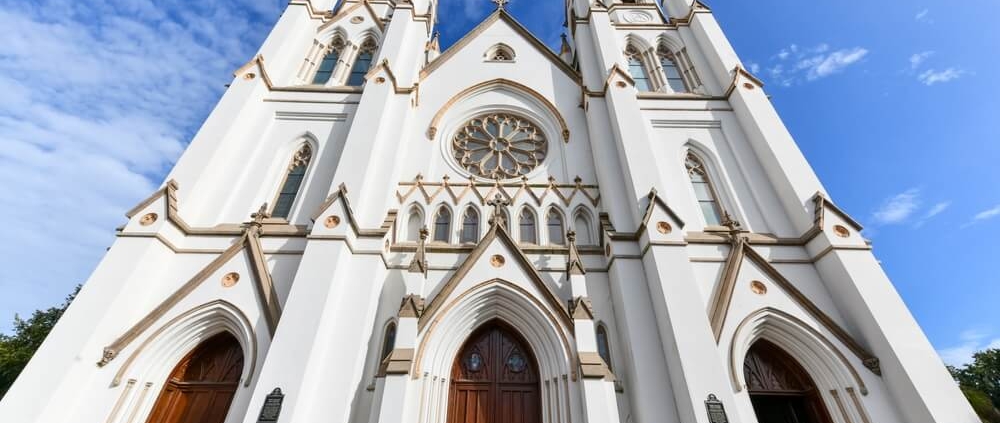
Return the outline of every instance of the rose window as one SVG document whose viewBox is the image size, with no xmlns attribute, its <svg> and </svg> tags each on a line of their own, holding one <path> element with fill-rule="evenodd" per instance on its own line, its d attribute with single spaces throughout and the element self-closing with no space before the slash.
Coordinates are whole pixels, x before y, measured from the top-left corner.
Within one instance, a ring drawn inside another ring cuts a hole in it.
<svg viewBox="0 0 1000 423">
<path fill-rule="evenodd" d="M 506 113 L 494 113 L 473 118 L 459 129 L 453 140 L 454 156 L 462 168 L 477 176 L 499 179 L 508 179 L 523 176 L 536 168 L 546 157 L 548 145 L 544 135 L 536 125 L 526 119 Z"/>
</svg>

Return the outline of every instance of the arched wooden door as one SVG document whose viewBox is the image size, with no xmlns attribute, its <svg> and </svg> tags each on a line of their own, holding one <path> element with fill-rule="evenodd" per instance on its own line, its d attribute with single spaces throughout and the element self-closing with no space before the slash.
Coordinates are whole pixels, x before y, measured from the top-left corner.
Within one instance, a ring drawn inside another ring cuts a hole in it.
<svg viewBox="0 0 1000 423">
<path fill-rule="evenodd" d="M 806 371 L 789 355 L 779 347 L 765 340 L 759 340 L 751 346 L 744 363 L 744 374 L 758 423 L 832 423 L 824 404 L 819 391 Z"/>
<path fill-rule="evenodd" d="M 174 368 L 154 406 L 147 423 L 223 423 L 239 383 L 243 367 L 243 351 L 237 340 L 229 333 L 223 332 L 204 341 L 190 353 Z"/>
<path fill-rule="evenodd" d="M 498 322 L 493 322 L 479 329 L 471 335 L 456 358 L 453 365 L 448 412 L 448 423 L 541 423 L 541 415 L 538 367 L 533 355 L 527 345 L 513 330 Z"/>
</svg>

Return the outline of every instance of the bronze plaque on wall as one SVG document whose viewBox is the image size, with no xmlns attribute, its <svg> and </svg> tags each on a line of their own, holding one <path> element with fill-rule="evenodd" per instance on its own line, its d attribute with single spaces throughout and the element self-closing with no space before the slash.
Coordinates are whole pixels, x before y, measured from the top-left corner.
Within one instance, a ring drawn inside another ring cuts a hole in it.
<svg viewBox="0 0 1000 423">
<path fill-rule="evenodd" d="M 710 394 L 708 398 L 705 402 L 710 423 L 728 423 L 728 419 L 722 402 L 718 400 L 714 394 Z"/>
<path fill-rule="evenodd" d="M 270 423 L 277 422 L 281 409 L 284 396 L 280 388 L 275 388 L 265 399 L 257 421 L 259 423 Z"/>
</svg>

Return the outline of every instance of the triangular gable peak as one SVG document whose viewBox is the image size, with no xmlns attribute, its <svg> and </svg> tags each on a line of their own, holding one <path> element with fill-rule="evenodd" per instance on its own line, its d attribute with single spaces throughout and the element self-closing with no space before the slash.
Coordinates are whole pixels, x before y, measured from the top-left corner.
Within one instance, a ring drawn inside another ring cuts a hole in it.
<svg viewBox="0 0 1000 423">
<path fill-rule="evenodd" d="M 763 256 L 747 243 L 744 237 L 738 235 L 727 258 L 721 279 L 717 287 L 710 306 L 709 316 L 716 341 L 720 343 L 723 330 L 727 327 L 728 315 L 734 303 L 733 299 L 737 294 L 736 289 L 739 282 L 747 278 L 748 272 L 759 273 L 762 279 L 779 288 L 781 293 L 798 306 L 832 334 L 865 364 L 867 368 L 876 374 L 881 375 L 878 359 L 790 281 Z M 760 289 L 760 285 L 753 283 L 752 289 Z M 767 292 L 765 284 L 761 293 Z"/>
<path fill-rule="evenodd" d="M 527 280 L 536 291 L 541 300 L 555 312 L 563 325 L 568 328 L 573 329 L 572 320 L 566 307 L 555 292 L 547 284 L 530 260 L 516 244 L 502 224 L 494 222 L 487 233 L 446 282 L 426 307 L 419 321 L 420 330 L 436 318 L 437 313 L 448 299 L 454 297 L 455 291 L 472 271 L 482 267 L 489 267 L 491 274 L 504 273 L 520 273 L 520 277 Z M 513 269 L 503 270 L 503 267 L 517 266 Z M 471 281 L 473 286 L 481 281 Z M 495 254 L 488 255 L 489 251 Z"/>
<path fill-rule="evenodd" d="M 561 58 L 507 12 L 502 9 L 498 9 L 445 51 L 433 61 L 428 64 L 420 73 L 420 78 L 424 79 L 453 57 L 490 28 L 494 23 L 501 21 L 507 24 L 514 32 L 522 37 L 526 42 L 574 81 L 580 82 L 580 76 L 578 72 L 564 62 Z"/>
</svg>

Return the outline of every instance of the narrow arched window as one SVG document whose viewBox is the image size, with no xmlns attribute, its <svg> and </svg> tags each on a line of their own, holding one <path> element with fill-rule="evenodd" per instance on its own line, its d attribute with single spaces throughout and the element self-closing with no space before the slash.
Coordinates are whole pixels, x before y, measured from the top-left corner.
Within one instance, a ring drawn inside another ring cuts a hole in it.
<svg viewBox="0 0 1000 423">
<path fill-rule="evenodd" d="M 596 338 L 598 353 L 607 365 L 609 370 L 612 370 L 612 366 L 610 344 L 607 330 L 603 324 L 598 324 L 596 331 Z"/>
<path fill-rule="evenodd" d="M 366 74 L 371 66 L 376 46 L 373 40 L 369 39 L 363 43 L 352 67 L 350 74 L 348 78 L 347 85 L 352 86 L 360 86 L 364 84 Z"/>
<path fill-rule="evenodd" d="M 423 223 L 423 218 L 418 208 L 414 207 L 410 212 L 407 222 L 406 231 L 406 240 L 415 242 L 419 240 L 419 233 Z"/>
<path fill-rule="evenodd" d="M 344 43 L 338 38 L 332 42 L 329 50 L 324 56 L 313 79 L 313 84 L 323 85 L 327 83 L 331 77 L 339 60 L 341 51 Z"/>
<path fill-rule="evenodd" d="M 530 244 L 537 244 L 537 233 L 535 217 L 534 213 L 530 211 L 526 206 L 521 212 L 519 218 L 519 239 L 521 243 Z"/>
<path fill-rule="evenodd" d="M 657 55 L 666 78 L 666 83 L 673 92 L 678 93 L 682 93 L 689 92 L 684 79 L 677 64 L 677 59 L 672 51 L 665 46 L 661 45 L 658 49 Z"/>
<path fill-rule="evenodd" d="M 719 203 L 717 193 L 712 183 L 707 170 L 700 158 L 694 154 L 689 152 L 685 161 L 685 165 L 695 192 L 696 198 L 707 225 L 720 225 L 722 221 L 722 210 Z"/>
<path fill-rule="evenodd" d="M 439 210 L 435 218 L 434 225 L 434 233 L 433 240 L 446 243 L 450 242 L 451 218 L 451 212 L 443 205 Z"/>
<path fill-rule="evenodd" d="M 288 218 L 304 179 L 308 165 L 312 157 L 312 149 L 309 144 L 303 144 L 293 157 L 286 171 L 285 176 L 271 212 L 271 217 L 286 219 Z"/>
<path fill-rule="evenodd" d="M 565 242 L 563 218 L 560 213 L 553 208 L 551 208 L 546 217 L 546 221 L 549 243 L 555 245 L 563 245 Z"/>
<path fill-rule="evenodd" d="M 479 213 L 471 206 L 466 209 L 462 222 L 462 230 L 460 236 L 460 243 L 474 243 L 478 241 L 479 233 Z"/>
<path fill-rule="evenodd" d="M 390 355 L 394 348 L 395 341 L 396 335 L 396 326 L 395 322 L 390 322 L 386 327 L 383 338 L 381 351 L 380 362 L 384 361 Z"/>
<path fill-rule="evenodd" d="M 635 84 L 636 89 L 640 91 L 651 91 L 651 86 L 648 73 L 642 59 L 639 50 L 632 45 L 628 45 L 625 52 L 628 64 L 629 73 Z"/>
<path fill-rule="evenodd" d="M 577 242 L 580 245 L 590 245 L 594 244 L 593 230 L 591 227 L 590 220 L 586 213 L 581 210 L 576 213 L 574 221 L 574 231 L 576 232 Z"/>
</svg>

